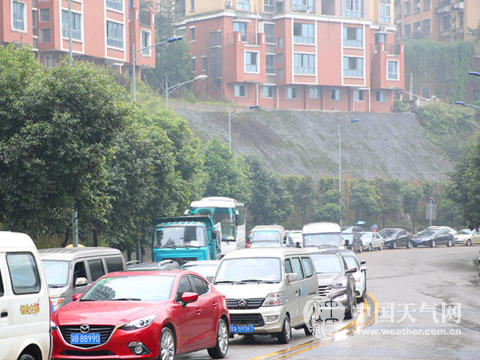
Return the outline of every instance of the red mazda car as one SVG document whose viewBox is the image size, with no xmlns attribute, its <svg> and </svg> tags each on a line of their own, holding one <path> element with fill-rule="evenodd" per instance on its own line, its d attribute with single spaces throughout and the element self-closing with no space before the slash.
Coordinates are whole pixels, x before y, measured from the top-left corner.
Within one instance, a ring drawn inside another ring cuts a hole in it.
<svg viewBox="0 0 480 360">
<path fill-rule="evenodd" d="M 204 349 L 214 358 L 223 358 L 227 355 L 229 336 L 229 317 L 225 297 L 215 289 L 213 285 L 196 273 L 182 270 L 171 271 L 147 271 L 110 273 L 100 278 L 81 295 L 75 296 L 76 300 L 57 310 L 53 315 L 53 359 L 152 359 L 173 360 L 177 354 Z"/>
</svg>

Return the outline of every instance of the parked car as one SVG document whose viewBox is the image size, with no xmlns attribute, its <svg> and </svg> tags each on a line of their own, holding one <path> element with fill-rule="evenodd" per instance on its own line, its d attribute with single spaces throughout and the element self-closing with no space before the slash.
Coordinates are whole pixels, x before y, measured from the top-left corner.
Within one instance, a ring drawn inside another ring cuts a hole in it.
<svg viewBox="0 0 480 360">
<path fill-rule="evenodd" d="M 363 302 L 366 296 L 367 284 L 367 270 L 366 261 L 361 261 L 358 257 L 353 251 L 349 250 L 340 250 L 340 253 L 343 257 L 347 265 L 348 270 L 356 267 L 357 271 L 353 273 L 355 284 L 355 288 L 356 298 L 357 302 Z"/>
<path fill-rule="evenodd" d="M 285 231 L 283 226 L 279 225 L 257 225 L 251 230 L 248 244 L 250 248 L 265 247 L 283 247 L 285 239 Z"/>
<path fill-rule="evenodd" d="M 181 270 L 151 271 L 118 272 L 105 275 L 96 281 L 84 294 L 75 296 L 77 300 L 66 305 L 55 312 L 52 320 L 54 325 L 53 336 L 54 349 L 52 359 L 86 358 L 90 356 L 120 359 L 174 359 L 176 354 L 206 349 L 212 358 L 223 358 L 227 355 L 229 336 L 229 317 L 225 297 L 220 293 L 204 278 L 193 272 Z"/>
<path fill-rule="evenodd" d="M 362 251 L 363 253 L 363 245 L 361 239 L 357 236 L 355 237 L 354 237 L 351 249 L 352 251 L 361 253 Z"/>
<path fill-rule="evenodd" d="M 431 229 L 427 228 L 419 232 L 413 236 L 413 246 L 416 247 L 423 246 L 436 247 L 437 245 L 441 245 L 454 246 L 454 237 L 450 231 L 446 228 L 441 228 Z"/>
<path fill-rule="evenodd" d="M 344 242 L 339 224 L 335 223 L 327 222 L 317 222 L 315 223 L 305 224 L 302 229 L 303 233 L 303 247 L 331 248 L 336 249 L 344 249 Z"/>
<path fill-rule="evenodd" d="M 204 277 L 210 282 L 212 281 L 215 275 L 219 265 L 221 261 L 217 260 L 203 260 L 199 261 L 190 261 L 186 263 L 182 266 L 183 269 L 193 271 L 198 273 Z"/>
<path fill-rule="evenodd" d="M 477 259 L 477 269 L 480 277 L 480 256 L 478 256 Z"/>
<path fill-rule="evenodd" d="M 53 304 L 55 310 L 71 301 L 72 297 L 75 293 L 81 293 L 93 282 L 106 273 L 125 270 L 125 262 L 120 250 L 112 248 L 102 247 L 72 247 L 68 248 L 57 248 L 41 249 L 39 252 L 45 272 L 49 287 L 50 298 Z"/>
<path fill-rule="evenodd" d="M 379 233 L 375 232 L 362 232 L 358 233 L 362 246 L 362 251 L 367 250 L 371 251 L 375 249 L 382 250 L 384 243 L 382 236 Z"/>
<path fill-rule="evenodd" d="M 44 274 L 36 246 L 28 235 L 14 232 L 0 231 L 0 308 L 1 312 L 0 331 L 0 360 L 45 360 L 50 359 L 51 347 L 50 320 L 50 307 L 47 281 Z"/>
<path fill-rule="evenodd" d="M 356 310 L 356 299 L 355 280 L 353 274 L 359 269 L 355 267 L 349 268 L 346 261 L 338 250 L 329 250 L 309 249 L 311 258 L 314 263 L 318 281 L 318 295 L 322 298 L 327 298 L 342 304 L 345 309 L 345 318 L 350 319 L 353 317 Z"/>
<path fill-rule="evenodd" d="M 411 248 L 413 244 L 412 243 L 412 235 L 404 229 L 398 228 L 385 228 L 379 231 L 379 235 L 381 235 L 384 241 L 384 247 L 388 247 L 394 249 L 400 246 L 407 248 Z"/>
<path fill-rule="evenodd" d="M 222 259 L 213 282 L 219 291 L 226 295 L 231 321 L 231 334 L 263 334 L 276 336 L 280 343 L 289 343 L 291 338 L 291 328 L 304 329 L 306 335 L 310 335 L 311 331 L 304 319 L 303 310 L 310 300 L 316 300 L 318 288 L 318 282 L 313 264 L 308 252 L 304 249 L 290 248 L 262 248 L 258 249 L 242 249 L 229 253 Z"/>
<path fill-rule="evenodd" d="M 476 230 L 471 230 L 467 228 L 459 230 L 458 230 L 454 236 L 455 240 L 455 244 L 463 244 L 466 246 L 472 246 L 472 244 L 480 244 L 480 233 Z"/>
<path fill-rule="evenodd" d="M 361 227 L 359 226 L 351 226 L 344 228 L 342 231 L 342 235 L 344 240 L 345 246 L 348 249 L 352 249 L 354 240 L 358 238 L 358 233 L 362 232 L 363 231 Z"/>
</svg>

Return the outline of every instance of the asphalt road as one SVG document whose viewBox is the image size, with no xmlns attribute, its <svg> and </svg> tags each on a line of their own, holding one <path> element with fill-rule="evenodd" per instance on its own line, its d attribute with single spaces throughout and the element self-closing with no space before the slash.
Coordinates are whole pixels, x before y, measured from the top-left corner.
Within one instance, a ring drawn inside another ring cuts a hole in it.
<svg viewBox="0 0 480 360">
<path fill-rule="evenodd" d="M 360 254 L 360 258 L 367 261 L 368 271 L 368 301 L 358 309 L 358 314 L 354 321 L 342 323 L 335 336 L 322 338 L 306 337 L 302 331 L 295 331 L 290 345 L 278 345 L 275 339 L 265 336 L 256 336 L 251 340 L 238 335 L 231 341 L 227 359 L 233 360 L 308 359 L 432 359 L 480 359 L 480 279 L 473 262 L 480 249 L 480 247 L 459 247 L 445 248 L 447 247 L 386 250 Z M 205 350 L 179 357 L 183 359 L 210 359 Z"/>
</svg>

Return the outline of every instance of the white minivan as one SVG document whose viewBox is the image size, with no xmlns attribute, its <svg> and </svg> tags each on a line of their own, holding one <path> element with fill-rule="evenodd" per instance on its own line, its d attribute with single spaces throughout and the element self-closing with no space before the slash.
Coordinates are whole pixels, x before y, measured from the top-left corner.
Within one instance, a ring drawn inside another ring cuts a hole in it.
<svg viewBox="0 0 480 360">
<path fill-rule="evenodd" d="M 0 231 L 0 360 L 48 360 L 51 354 L 50 307 L 48 292 L 48 287 L 36 246 L 28 235 L 14 232 Z"/>
<path fill-rule="evenodd" d="M 340 226 L 336 223 L 326 222 L 317 222 L 313 223 L 305 224 L 303 228 L 303 247 L 333 248 L 344 249 L 344 240 L 342 235 Z"/>
</svg>

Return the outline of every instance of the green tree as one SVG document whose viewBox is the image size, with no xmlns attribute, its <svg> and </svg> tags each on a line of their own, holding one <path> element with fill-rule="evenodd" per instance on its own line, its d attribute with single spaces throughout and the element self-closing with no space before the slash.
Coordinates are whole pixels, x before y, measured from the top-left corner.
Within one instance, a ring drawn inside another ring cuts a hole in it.
<svg viewBox="0 0 480 360">
<path fill-rule="evenodd" d="M 354 212 L 355 218 L 356 220 L 360 220 L 368 217 L 377 215 L 380 211 L 380 203 L 379 205 L 380 198 L 378 194 L 374 185 L 367 180 L 361 178 L 360 180 L 353 182 L 351 190 L 351 206 Z"/>
<path fill-rule="evenodd" d="M 281 178 L 282 185 L 289 193 L 292 199 L 293 209 L 293 215 L 299 215 L 299 218 L 290 225 L 290 227 L 301 228 L 305 223 L 309 222 L 309 218 L 314 206 L 315 200 L 315 193 L 313 181 L 313 177 L 305 176 L 288 175 Z"/>
<path fill-rule="evenodd" d="M 420 198 L 421 200 L 423 197 L 423 193 L 421 187 L 417 184 L 406 184 L 403 186 L 401 191 L 403 199 L 403 208 L 404 212 L 410 216 L 410 220 L 412 224 L 413 231 L 415 232 L 416 230 Z"/>
<path fill-rule="evenodd" d="M 400 213 L 402 209 L 401 182 L 397 180 L 393 179 L 386 179 L 376 178 L 375 183 L 376 190 L 379 195 L 380 212 L 382 220 L 382 227 L 386 227 L 386 224 L 390 221 L 394 220 Z"/>
</svg>

